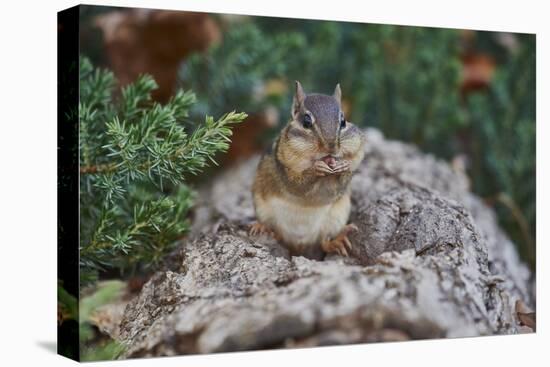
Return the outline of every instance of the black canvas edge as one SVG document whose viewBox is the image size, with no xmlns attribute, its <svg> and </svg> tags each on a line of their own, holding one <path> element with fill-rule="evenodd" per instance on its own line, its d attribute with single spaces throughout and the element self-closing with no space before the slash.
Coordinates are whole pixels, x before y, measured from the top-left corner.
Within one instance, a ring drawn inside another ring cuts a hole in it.
<svg viewBox="0 0 550 367">
<path fill-rule="evenodd" d="M 68 320 L 61 320 L 58 315 L 57 327 L 57 350 L 58 354 L 77 361 L 80 361 L 79 340 L 78 306 L 79 292 L 79 160 L 78 139 L 79 133 L 78 112 L 79 90 L 79 21 L 80 5 L 57 12 L 57 42 L 57 88 L 57 120 L 58 136 L 57 159 L 57 214 L 58 246 L 57 264 L 58 288 L 58 314 L 60 302 L 64 295 L 63 290 L 74 298 L 72 318 Z"/>
</svg>

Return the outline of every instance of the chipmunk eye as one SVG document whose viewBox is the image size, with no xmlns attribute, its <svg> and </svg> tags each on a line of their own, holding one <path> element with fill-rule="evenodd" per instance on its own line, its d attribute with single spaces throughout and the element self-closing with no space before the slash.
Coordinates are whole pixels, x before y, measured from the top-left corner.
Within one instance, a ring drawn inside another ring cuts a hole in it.
<svg viewBox="0 0 550 367">
<path fill-rule="evenodd" d="M 303 118 L 303 121 L 302 121 L 304 128 L 311 128 L 312 124 L 312 117 L 308 114 L 306 113 Z"/>
<path fill-rule="evenodd" d="M 340 127 L 341 129 L 345 128 L 346 124 L 346 122 L 345 118 L 343 114 L 341 114 L 340 117 Z"/>
</svg>

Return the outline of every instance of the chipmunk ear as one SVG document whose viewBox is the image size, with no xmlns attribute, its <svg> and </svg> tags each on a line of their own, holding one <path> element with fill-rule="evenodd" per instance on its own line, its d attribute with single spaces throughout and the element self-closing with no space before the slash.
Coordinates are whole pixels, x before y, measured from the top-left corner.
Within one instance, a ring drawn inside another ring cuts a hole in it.
<svg viewBox="0 0 550 367">
<path fill-rule="evenodd" d="M 333 93 L 333 97 L 335 98 L 338 103 L 338 104 L 341 108 L 341 102 L 342 94 L 340 86 L 340 84 L 338 83 L 335 88 Z"/>
<path fill-rule="evenodd" d="M 306 96 L 301 84 L 299 81 L 295 81 L 295 91 L 291 112 L 293 119 L 297 119 L 298 115 L 303 109 Z"/>
</svg>

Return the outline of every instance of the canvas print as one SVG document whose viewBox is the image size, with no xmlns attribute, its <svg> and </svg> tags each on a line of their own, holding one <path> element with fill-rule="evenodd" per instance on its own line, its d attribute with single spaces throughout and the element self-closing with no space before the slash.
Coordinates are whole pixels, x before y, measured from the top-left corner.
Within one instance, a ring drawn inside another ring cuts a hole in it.
<svg viewBox="0 0 550 367">
<path fill-rule="evenodd" d="M 83 361 L 155 357 L 208 353 L 530 333 L 536 332 L 535 251 L 535 34 L 528 34 L 163 10 L 81 5 L 58 13 L 59 195 L 58 351 L 64 356 Z"/>
</svg>

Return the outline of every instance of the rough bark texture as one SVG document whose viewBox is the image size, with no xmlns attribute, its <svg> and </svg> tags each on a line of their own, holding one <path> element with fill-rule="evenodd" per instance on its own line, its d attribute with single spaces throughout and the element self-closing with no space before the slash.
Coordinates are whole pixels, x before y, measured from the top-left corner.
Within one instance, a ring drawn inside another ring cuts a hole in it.
<svg viewBox="0 0 550 367">
<path fill-rule="evenodd" d="M 202 203 L 196 210 L 192 235 L 182 243 L 180 250 L 168 259 L 168 269 L 156 274 L 127 306 L 120 327 L 118 338 L 128 346 L 125 357 L 151 356 L 368 342 L 517 333 L 524 331 L 515 316 L 513 306 L 517 299 L 534 306 L 529 270 L 519 261 L 513 245 L 497 225 L 494 213 L 469 191 L 467 177 L 409 145 L 385 140 L 377 130 L 367 130 L 368 143 L 365 160 L 353 180 L 353 210 L 351 219 L 360 229 L 351 239 L 354 247 L 350 259 L 332 255 L 321 261 L 289 256 L 287 251 L 269 237 L 249 238 L 246 227 L 254 218 L 250 188 L 258 159 L 247 161 L 218 178 L 202 194 Z"/>
</svg>

